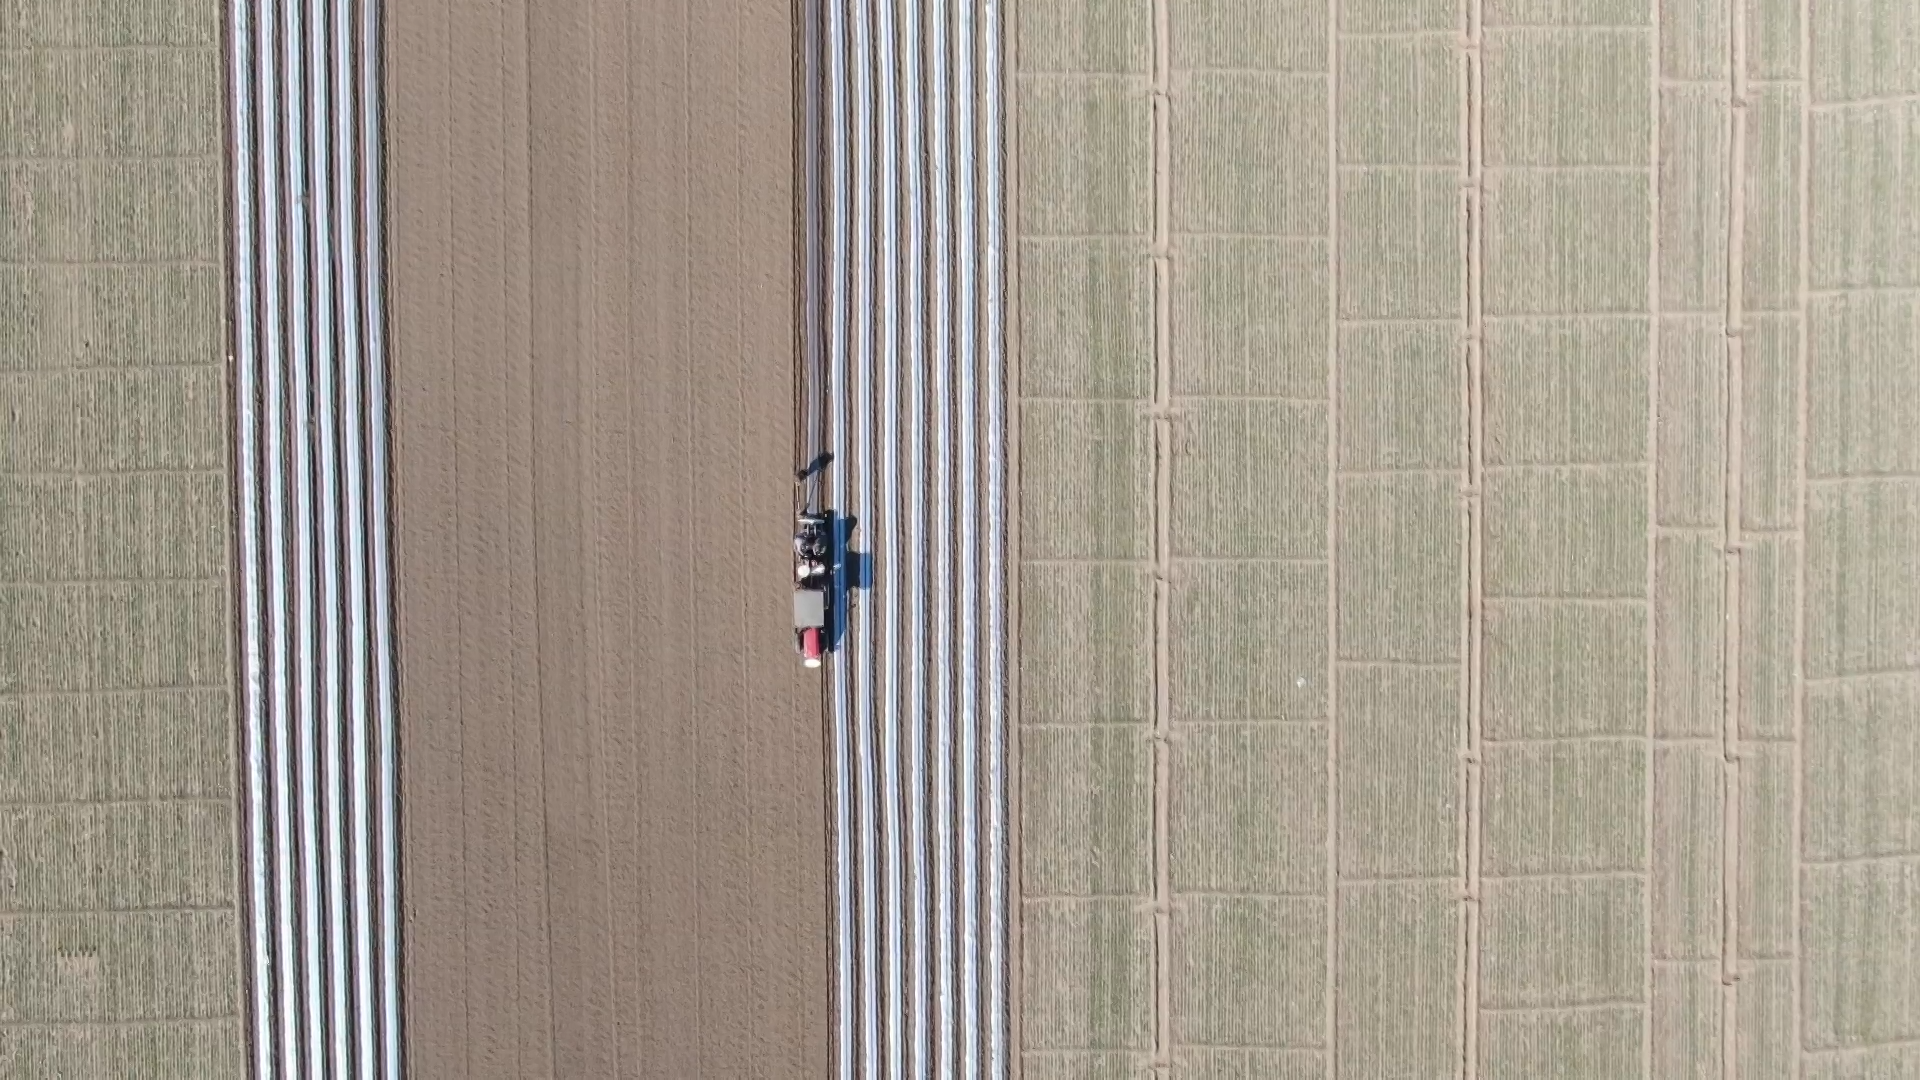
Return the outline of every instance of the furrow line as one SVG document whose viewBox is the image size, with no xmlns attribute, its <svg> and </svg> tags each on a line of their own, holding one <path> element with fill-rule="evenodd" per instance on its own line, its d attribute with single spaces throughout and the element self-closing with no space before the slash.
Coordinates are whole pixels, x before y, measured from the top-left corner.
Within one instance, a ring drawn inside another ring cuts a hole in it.
<svg viewBox="0 0 1920 1080">
<path fill-rule="evenodd" d="M 982 686 L 987 723 L 984 751 L 987 756 L 987 785 L 983 796 L 987 809 L 987 975 L 986 1076 L 998 1078 L 1010 1075 L 1007 877 L 1010 857 L 1007 815 L 1009 797 L 1006 782 L 1008 677 L 1006 604 L 1012 588 L 1005 575 L 1008 509 L 1005 449 L 1008 429 L 1005 402 L 1010 389 L 1006 377 L 1005 270 L 1006 256 L 1003 184 L 1005 170 L 1001 40 L 1005 25 L 998 0 L 984 0 L 977 36 L 982 48 L 982 176 L 983 232 L 978 244 L 983 278 L 983 370 L 980 383 L 984 406 L 985 526 L 982 531 L 986 571 L 979 593 L 986 610 L 983 629 L 987 657 Z"/>
<path fill-rule="evenodd" d="M 874 193 L 871 7 L 853 0 L 850 68 L 853 100 L 852 266 L 853 334 L 850 361 L 852 389 L 846 399 L 853 412 L 851 511 L 864 540 L 870 542 L 875 533 L 872 518 L 872 369 L 874 353 L 874 237 L 872 224 Z M 852 669 L 858 815 L 859 864 L 861 1059 L 863 1076 L 881 1076 L 883 1005 L 878 984 L 884 964 L 877 925 L 879 840 L 875 788 L 876 766 L 873 736 L 877 715 L 871 653 L 872 615 L 870 602 L 854 602 L 850 608 L 848 661 Z"/>
<path fill-rule="evenodd" d="M 277 1068 L 272 1021 L 276 967 L 270 921 L 275 910 L 270 857 L 267 765 L 270 718 L 267 712 L 263 545 L 258 402 L 263 331 L 257 293 L 261 268 L 255 246 L 257 236 L 271 228 L 256 230 L 256 132 L 250 80 L 253 76 L 253 5 L 235 2 L 228 9 L 228 93 L 234 142 L 230 154 L 233 212 L 233 258 L 236 449 L 234 497 L 238 530 L 237 571 L 241 617 L 236 653 L 240 656 L 242 751 L 246 800 L 243 819 L 247 858 L 247 920 L 249 959 L 248 1002 L 253 1073 L 260 1080 L 274 1080 Z"/>
<path fill-rule="evenodd" d="M 954 838 L 957 773 L 956 697 L 959 683 L 949 659 L 956 646 L 954 623 L 956 609 L 951 557 L 959 527 L 953 507 L 955 461 L 952 398 L 955 362 L 955 320 L 964 316 L 953 305 L 954 238 L 953 233 L 954 149 L 951 116 L 951 39 L 944 0 L 934 0 L 929 12 L 929 51 L 932 80 L 932 187 L 934 195 L 934 362 L 935 502 L 938 525 L 929 545 L 939 568 L 928 577 L 935 594 L 934 624 L 935 692 L 932 704 L 937 768 L 933 798 L 936 843 L 935 920 L 940 952 L 936 964 L 936 1076 L 949 1080 L 959 1075 L 960 1042 L 959 1015 L 960 922 L 955 886 L 957 845 Z"/>
<path fill-rule="evenodd" d="M 320 714 L 324 725 L 323 758 L 318 765 L 323 786 L 324 846 L 326 1023 L 329 1057 L 319 1059 L 329 1076 L 348 1076 L 350 1067 L 349 976 L 347 954 L 344 774 L 343 630 L 341 615 L 341 524 L 339 510 L 340 471 L 337 410 L 340 396 L 337 343 L 334 334 L 334 205 L 330 172 L 335 152 L 331 138 L 336 105 L 332 99 L 328 5 L 322 0 L 307 0 L 308 111 L 312 124 L 306 200 L 313 212 L 314 382 L 309 438 L 317 442 L 316 469 L 318 512 L 317 554 L 319 577 L 318 631 L 320 638 Z"/>
<path fill-rule="evenodd" d="M 977 305 L 979 132 L 974 108 L 977 91 L 975 57 L 976 0 L 956 0 L 954 37 L 956 166 L 957 248 L 967 255 L 966 268 L 957 278 L 958 342 L 953 390 L 958 406 L 957 420 L 959 488 L 956 513 L 962 528 L 970 531 L 957 543 L 957 593 L 961 600 L 958 634 L 960 753 L 959 796 L 961 944 L 960 1032 L 971 1033 L 960 1042 L 960 1072 L 963 1077 L 981 1077 L 981 943 L 979 819 L 979 716 L 978 653 L 980 585 L 976 565 L 977 528 L 981 518 L 978 491 L 977 365 L 979 341 Z"/>
<path fill-rule="evenodd" d="M 821 450 L 845 457 L 849 447 L 846 402 L 849 394 L 850 314 L 855 310 L 847 291 L 850 280 L 848 203 L 842 196 L 851 181 L 846 133 L 851 125 L 846 73 L 846 23 L 838 0 L 824 0 L 825 25 L 810 23 L 815 34 L 823 34 L 826 111 L 825 150 L 830 160 L 826 217 L 831 218 L 824 280 L 815 286 L 826 309 L 821 315 L 826 337 L 825 405 L 829 444 Z M 841 1080 L 854 1080 L 859 1039 L 856 970 L 859 942 L 856 920 L 855 885 L 858 872 L 855 856 L 854 718 L 850 681 L 836 667 L 827 687 L 834 771 L 833 883 L 835 908 L 834 1051 Z M 837 462 L 828 474 L 828 505 L 838 507 L 850 506 L 847 468 Z M 845 557 L 834 560 L 834 593 L 839 599 L 851 596 Z M 834 612 L 832 635 L 844 648 L 851 615 L 843 602 Z M 816 147 L 807 154 L 811 161 L 823 151 Z M 805 244 L 810 250 L 819 240 L 808 236 Z"/>
<path fill-rule="evenodd" d="M 918 706 L 927 699 L 927 611 L 926 431 L 921 419 L 926 409 L 925 177 L 919 5 L 911 2 L 901 6 L 900 56 L 903 150 L 906 289 L 903 322 L 907 393 L 899 409 L 904 414 L 908 453 L 906 498 L 908 502 L 902 598 L 908 604 L 906 707 L 898 716 L 906 737 L 908 753 L 906 871 L 910 893 L 908 1010 L 910 1027 L 909 1076 L 929 1076 L 931 1045 L 929 967 L 926 715 Z"/>
<path fill-rule="evenodd" d="M 304 1061 L 315 1064 L 325 1062 L 324 932 L 318 924 L 323 915 L 321 896 L 321 836 L 318 761 L 319 698 L 315 675 L 318 665 L 316 633 L 314 464 L 312 443 L 314 386 L 313 289 L 309 228 L 311 200 L 306 163 L 310 131 L 303 101 L 305 28 L 300 0 L 287 0 L 287 27 L 280 41 L 283 52 L 283 108 L 292 137 L 285 143 L 286 188 L 292 213 L 289 218 L 290 398 L 292 517 L 292 574 L 294 581 L 294 697 L 297 732 L 300 915 L 305 1018 Z"/>
<path fill-rule="evenodd" d="M 880 435 L 879 510 L 870 533 L 875 559 L 877 617 L 881 623 L 878 676 L 881 690 L 877 703 L 880 744 L 884 904 L 885 1036 L 889 1076 L 906 1076 L 906 1027 L 903 863 L 906 855 L 902 824 L 904 804 L 901 782 L 900 734 L 906 706 L 902 693 L 903 668 L 910 664 L 900 638 L 906 600 L 900 568 L 907 540 L 901 527 L 900 420 L 900 341 L 902 329 L 900 290 L 900 156 L 902 135 L 897 82 L 899 72 L 894 3 L 875 3 L 878 182 L 878 250 L 874 265 L 877 289 L 879 397 L 874 403 Z"/>
<path fill-rule="evenodd" d="M 366 441 L 359 418 L 365 414 L 367 389 L 360 300 L 366 286 L 360 257 L 357 201 L 363 196 L 358 175 L 350 166 L 334 169 L 334 209 L 340 223 L 341 343 L 345 376 L 341 423 L 344 485 L 346 580 L 347 679 L 349 751 L 349 823 L 352 853 L 351 888 L 353 1043 L 359 1049 L 351 1075 L 370 1080 L 377 1074 L 375 1005 L 374 892 L 370 774 L 370 629 L 367 624 L 370 586 L 365 538 L 371 530 L 368 484 L 365 477 Z M 357 133 L 353 105 L 363 94 L 353 82 L 355 52 L 351 5 L 342 3 L 331 7 L 333 79 L 343 105 L 333 111 L 334 136 L 343 164 L 350 159 Z"/>
</svg>

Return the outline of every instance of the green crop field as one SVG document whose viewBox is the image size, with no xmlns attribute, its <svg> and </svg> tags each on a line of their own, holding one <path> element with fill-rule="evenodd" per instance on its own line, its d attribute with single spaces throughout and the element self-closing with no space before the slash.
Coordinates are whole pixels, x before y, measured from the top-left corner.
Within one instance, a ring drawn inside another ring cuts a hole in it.
<svg viewBox="0 0 1920 1080">
<path fill-rule="evenodd" d="M 0 519 L 0 1077 L 221 1077 L 242 1075 L 227 584 L 219 5 L 148 1 L 2 0 L 0 10 Z"/>
<path fill-rule="evenodd" d="M 1028 1078 L 1509 1077 L 1920 1076 L 1920 589 L 1920 286 L 1920 7 L 1909 0 L 1125 0 L 1022 0 L 1016 7 L 1020 430 L 1022 1050 Z"/>
</svg>

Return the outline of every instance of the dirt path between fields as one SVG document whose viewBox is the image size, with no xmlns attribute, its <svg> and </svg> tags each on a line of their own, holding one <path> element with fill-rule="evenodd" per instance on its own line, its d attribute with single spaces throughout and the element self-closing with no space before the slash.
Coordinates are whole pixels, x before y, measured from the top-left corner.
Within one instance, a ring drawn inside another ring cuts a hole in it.
<svg viewBox="0 0 1920 1080">
<path fill-rule="evenodd" d="M 818 690 L 793 660 L 785 619 L 792 444 L 792 38 L 788 4 L 746 0 L 640 8 L 613 0 L 472 5 L 416 0 L 390 13 L 391 248 L 401 659 L 407 1039 L 413 1076 L 813 1077 L 826 1071 L 824 796 Z"/>
</svg>

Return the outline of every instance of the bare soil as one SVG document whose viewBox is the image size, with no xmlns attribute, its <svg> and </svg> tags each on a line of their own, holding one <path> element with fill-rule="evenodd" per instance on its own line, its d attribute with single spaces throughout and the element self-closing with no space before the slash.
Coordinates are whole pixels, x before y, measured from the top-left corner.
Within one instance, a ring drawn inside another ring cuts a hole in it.
<svg viewBox="0 0 1920 1080">
<path fill-rule="evenodd" d="M 390 248 L 403 774 L 406 1017 L 409 1066 L 414 1077 L 813 1077 L 826 1073 L 828 1020 L 822 739 L 817 682 L 800 673 L 786 629 L 793 434 L 793 42 L 789 4 L 752 0 L 646 5 L 604 0 L 475 4 L 414 0 L 389 12 Z"/>
</svg>

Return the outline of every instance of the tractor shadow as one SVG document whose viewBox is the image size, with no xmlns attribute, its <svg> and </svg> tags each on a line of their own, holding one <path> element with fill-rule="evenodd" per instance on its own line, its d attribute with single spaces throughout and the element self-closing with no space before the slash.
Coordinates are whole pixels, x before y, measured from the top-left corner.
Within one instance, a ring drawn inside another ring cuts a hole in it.
<svg viewBox="0 0 1920 1080">
<path fill-rule="evenodd" d="M 853 537 L 858 525 L 858 518 L 834 512 L 830 515 L 830 533 L 837 566 L 831 600 L 827 646 L 829 650 L 837 650 L 844 639 L 849 615 L 856 598 L 854 593 L 871 591 L 874 578 L 874 558 L 871 553 L 853 549 Z"/>
</svg>

